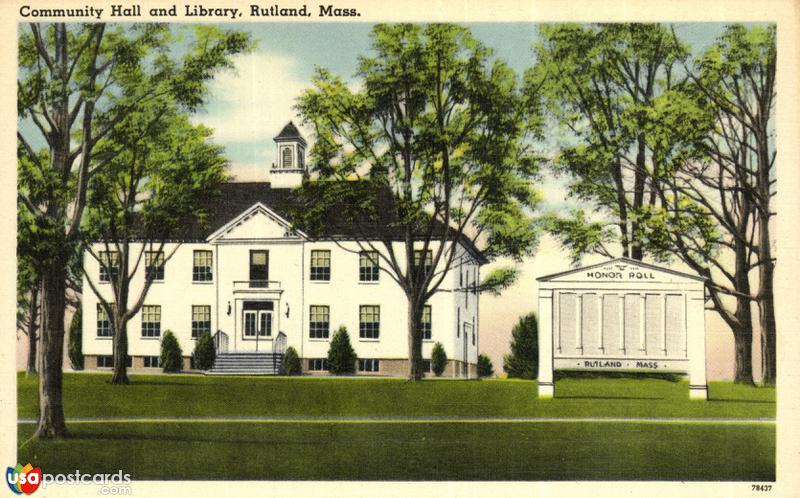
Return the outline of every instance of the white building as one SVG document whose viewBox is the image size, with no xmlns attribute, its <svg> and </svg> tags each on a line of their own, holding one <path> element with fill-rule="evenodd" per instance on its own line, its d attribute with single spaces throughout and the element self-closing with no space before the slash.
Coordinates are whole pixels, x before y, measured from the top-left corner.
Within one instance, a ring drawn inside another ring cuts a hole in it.
<svg viewBox="0 0 800 498">
<path fill-rule="evenodd" d="M 163 264 L 157 256 L 146 258 L 156 275 L 141 310 L 128 324 L 130 366 L 138 370 L 157 369 L 161 338 L 168 329 L 175 334 L 183 351 L 185 368 L 189 370 L 196 337 L 207 330 L 216 338 L 219 364 L 253 361 L 253 353 L 270 354 L 292 345 L 302 358 L 304 372 L 324 372 L 331 337 L 340 326 L 346 326 L 359 361 L 358 372 L 368 374 L 405 375 L 408 364 L 407 303 L 401 287 L 374 263 L 377 259 L 355 241 L 356 228 L 332 219 L 322 237 L 313 238 L 293 228 L 290 220 L 298 186 L 307 172 L 304 158 L 306 142 L 291 122 L 275 137 L 279 162 L 270 168 L 267 182 L 224 184 L 220 201 L 211 205 L 206 227 L 186 226 L 167 241 L 162 254 L 174 254 Z M 475 290 L 484 256 L 469 241 L 457 241 L 455 262 L 439 291 L 429 301 L 423 319 L 423 357 L 429 359 L 434 342 L 442 342 L 450 362 L 444 376 L 475 376 L 478 350 L 478 294 Z M 84 281 L 83 308 L 83 349 L 87 368 L 111 368 L 112 346 L 110 324 L 88 284 Z M 84 257 L 86 271 L 105 298 L 112 302 L 111 286 L 99 263 L 87 253 Z M 384 226 L 373 226 L 377 249 L 383 245 L 377 240 L 389 238 L 399 262 L 404 260 L 404 244 Z M 131 295 L 137 295 L 144 282 L 144 270 L 134 276 Z M 141 246 L 131 249 L 137 255 Z M 96 253 L 105 249 L 97 244 Z"/>
</svg>

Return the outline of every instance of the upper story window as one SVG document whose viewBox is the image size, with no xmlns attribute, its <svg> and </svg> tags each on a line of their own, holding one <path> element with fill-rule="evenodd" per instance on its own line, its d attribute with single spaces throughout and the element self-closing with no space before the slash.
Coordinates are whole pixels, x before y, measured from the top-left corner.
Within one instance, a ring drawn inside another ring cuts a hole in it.
<svg viewBox="0 0 800 498">
<path fill-rule="evenodd" d="M 426 274 L 430 273 L 433 265 L 433 261 L 432 250 L 426 250 L 424 256 L 424 261 L 423 258 L 423 250 L 414 250 L 414 264 L 415 268 L 419 267 L 421 261 L 423 261 L 423 272 Z"/>
<path fill-rule="evenodd" d="M 111 337 L 112 335 L 111 321 L 105 309 L 101 303 L 97 303 L 97 337 Z"/>
<path fill-rule="evenodd" d="M 283 147 L 281 155 L 281 167 L 285 169 L 292 169 L 292 151 L 290 147 Z"/>
<path fill-rule="evenodd" d="M 116 251 L 100 251 L 99 256 L 100 263 L 99 280 L 102 282 L 107 282 L 111 280 L 110 275 L 115 279 L 116 279 L 119 273 L 119 253 Z"/>
<path fill-rule="evenodd" d="M 161 327 L 161 305 L 144 305 L 142 308 L 142 337 L 160 337 Z"/>
<path fill-rule="evenodd" d="M 360 305 L 359 337 L 363 339 L 378 339 L 380 334 L 380 307 L 376 305 Z"/>
<path fill-rule="evenodd" d="M 329 306 L 315 305 L 311 305 L 310 308 L 309 333 L 309 337 L 313 339 L 327 339 L 329 336 Z"/>
<path fill-rule="evenodd" d="M 323 281 L 329 281 L 331 273 L 331 254 L 329 250 L 312 250 L 311 253 L 310 276 L 310 280 Z"/>
<path fill-rule="evenodd" d="M 164 281 L 164 271 L 165 261 L 163 252 L 159 251 L 145 251 L 145 266 L 146 276 L 155 281 Z"/>
<path fill-rule="evenodd" d="M 251 250 L 250 253 L 249 280 L 249 287 L 267 287 L 269 278 L 269 252 L 265 250 Z"/>
<path fill-rule="evenodd" d="M 211 333 L 211 305 L 192 305 L 192 321 L 191 326 L 192 334 L 192 338 L 196 338 L 205 333 Z"/>
<path fill-rule="evenodd" d="M 432 336 L 432 309 L 430 305 L 425 305 L 421 316 L 420 325 L 421 336 L 423 340 L 430 340 Z"/>
<path fill-rule="evenodd" d="M 198 282 L 213 281 L 212 251 L 206 250 L 195 250 L 193 253 L 193 261 L 192 280 Z"/>
<path fill-rule="evenodd" d="M 359 281 L 365 282 L 372 281 L 379 281 L 379 257 L 377 251 L 362 251 L 359 256 Z"/>
</svg>

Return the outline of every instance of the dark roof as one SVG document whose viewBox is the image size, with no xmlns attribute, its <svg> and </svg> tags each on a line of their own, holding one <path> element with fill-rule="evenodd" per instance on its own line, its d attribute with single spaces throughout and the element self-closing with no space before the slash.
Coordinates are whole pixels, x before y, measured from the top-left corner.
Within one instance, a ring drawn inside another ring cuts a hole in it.
<svg viewBox="0 0 800 498">
<path fill-rule="evenodd" d="M 351 239 L 367 237 L 377 239 L 404 240 L 403 226 L 396 222 L 392 192 L 383 191 L 373 196 L 374 215 L 366 219 L 355 218 L 361 207 L 355 208 L 351 205 L 356 198 L 361 203 L 368 197 L 358 182 L 347 182 L 339 183 L 334 195 L 342 202 L 337 206 L 335 202 L 324 212 L 314 218 L 319 221 L 316 226 L 311 226 L 297 215 L 313 209 L 320 204 L 315 201 L 327 191 L 335 192 L 324 184 L 311 184 L 302 189 L 272 188 L 268 182 L 232 182 L 221 185 L 219 197 L 207 200 L 202 209 L 206 214 L 204 223 L 193 222 L 185 224 L 178 230 L 166 235 L 169 240 L 203 241 L 229 222 L 257 203 L 261 203 L 314 239 Z M 481 264 L 489 262 L 484 255 L 467 237 L 461 236 L 460 241 Z M 434 228 L 440 233 L 444 228 L 443 223 Z M 456 238 L 457 232 L 450 228 L 451 235 Z M 349 192 L 351 201 L 346 196 L 343 191 Z M 348 216 L 343 215 L 349 210 Z"/>
<path fill-rule="evenodd" d="M 294 124 L 290 121 L 281 131 L 274 139 L 277 140 L 281 140 L 298 139 L 304 140 L 302 136 L 299 131 Z"/>
</svg>

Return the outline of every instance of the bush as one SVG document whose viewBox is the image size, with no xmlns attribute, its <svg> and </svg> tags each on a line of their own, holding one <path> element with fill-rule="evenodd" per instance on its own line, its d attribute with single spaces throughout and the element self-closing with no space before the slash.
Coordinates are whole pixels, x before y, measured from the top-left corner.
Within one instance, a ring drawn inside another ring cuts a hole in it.
<svg viewBox="0 0 800 498">
<path fill-rule="evenodd" d="M 332 338 L 328 355 L 328 360 L 330 369 L 330 373 L 336 375 L 351 374 L 355 373 L 357 357 L 354 350 L 351 345 L 348 333 L 346 327 L 341 326 L 336 332 Z"/>
<path fill-rule="evenodd" d="M 204 332 L 197 338 L 193 355 L 194 359 L 194 368 L 201 370 L 208 370 L 212 368 L 216 357 L 216 352 L 213 339 L 210 332 Z"/>
<path fill-rule="evenodd" d="M 494 375 L 493 365 L 489 357 L 484 354 L 480 354 L 478 357 L 477 368 L 479 378 L 480 377 L 488 377 Z"/>
<path fill-rule="evenodd" d="M 531 313 L 520 318 L 512 330 L 511 353 L 504 356 L 504 363 L 503 367 L 509 378 L 536 379 L 538 374 L 538 325 L 535 313 Z"/>
<path fill-rule="evenodd" d="M 84 366 L 84 357 L 82 353 L 82 311 L 81 307 L 78 307 L 71 321 L 69 329 L 69 333 L 68 354 L 71 366 L 73 370 L 83 370 Z"/>
<path fill-rule="evenodd" d="M 431 357 L 431 368 L 433 372 L 437 377 L 441 375 L 444 371 L 446 367 L 447 363 L 447 358 L 446 353 L 443 346 L 440 342 L 436 342 L 432 350 Z"/>
<path fill-rule="evenodd" d="M 302 372 L 301 360 L 297 352 L 294 348 L 290 346 L 287 349 L 284 356 L 282 368 L 283 370 L 283 374 L 292 376 L 296 375 L 300 375 Z"/>
<path fill-rule="evenodd" d="M 160 363 L 164 372 L 180 372 L 182 369 L 182 350 L 175 336 L 171 331 L 167 330 L 162 338 L 161 347 Z"/>
</svg>

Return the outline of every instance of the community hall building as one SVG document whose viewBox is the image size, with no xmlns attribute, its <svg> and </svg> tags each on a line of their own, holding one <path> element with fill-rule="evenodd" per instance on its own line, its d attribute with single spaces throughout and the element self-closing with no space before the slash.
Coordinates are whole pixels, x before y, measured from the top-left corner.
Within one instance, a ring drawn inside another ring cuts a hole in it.
<svg viewBox="0 0 800 498">
<path fill-rule="evenodd" d="M 306 141 L 291 122 L 275 138 L 278 162 L 264 169 L 264 182 L 232 182 L 223 185 L 221 198 L 210 204 L 205 225 L 189 224 L 166 237 L 162 252 L 145 252 L 145 267 L 156 275 L 142 308 L 128 323 L 129 364 L 133 370 L 158 371 L 161 340 L 167 329 L 174 333 L 183 351 L 185 370 L 192 370 L 191 356 L 198 336 L 207 331 L 213 336 L 219 354 L 212 373 L 268 374 L 277 372 L 274 361 L 289 346 L 294 347 L 302 359 L 304 373 L 326 374 L 329 344 L 337 328 L 345 325 L 358 358 L 357 374 L 403 376 L 408 370 L 407 300 L 400 286 L 382 270 L 380 258 L 357 241 L 368 237 L 379 250 L 383 241 L 390 241 L 399 262 L 406 259 L 401 233 L 389 223 L 354 226 L 337 217 L 335 212 L 327 213 L 322 235 L 312 237 L 291 221 L 298 204 L 298 188 L 308 173 L 305 158 Z M 429 369 L 432 346 L 441 341 L 449 359 L 444 376 L 475 377 L 479 343 L 477 283 L 486 258 L 468 239 L 455 237 L 448 242 L 457 255 L 439 291 L 429 300 L 422 317 L 423 356 Z M 112 325 L 93 291 L 83 292 L 83 350 L 86 368 L 99 370 L 112 368 Z M 83 256 L 86 273 L 107 301 L 113 301 L 108 269 L 114 272 L 118 254 L 96 243 L 93 250 L 111 264 L 104 266 L 88 253 Z M 132 297 L 143 287 L 145 271 L 137 271 L 131 284 Z M 424 255 L 421 250 L 413 257 L 430 260 L 434 246 Z M 139 254 L 142 244 L 134 244 L 130 254 Z"/>
</svg>

